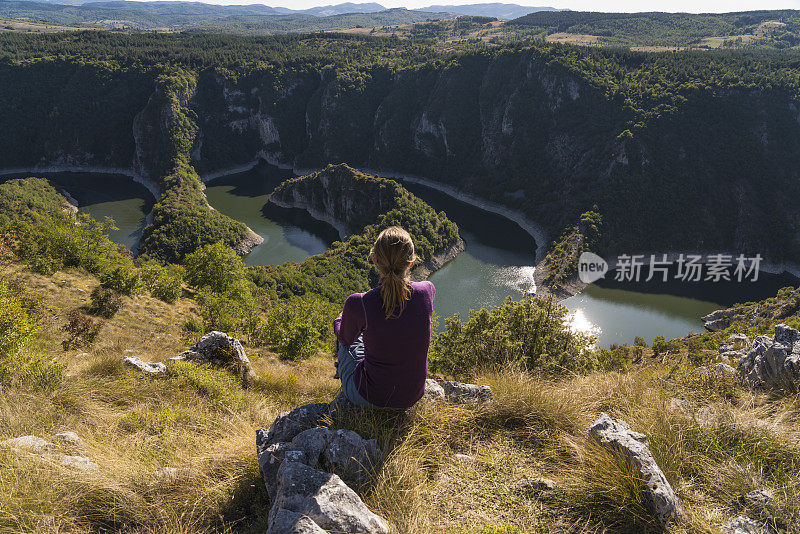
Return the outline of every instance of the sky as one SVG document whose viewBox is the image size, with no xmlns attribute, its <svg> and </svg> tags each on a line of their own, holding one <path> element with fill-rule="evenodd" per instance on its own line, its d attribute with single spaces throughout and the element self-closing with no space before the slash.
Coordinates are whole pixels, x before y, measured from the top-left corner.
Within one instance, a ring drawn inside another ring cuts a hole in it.
<svg viewBox="0 0 800 534">
<path fill-rule="evenodd" d="M 644 11 L 693 12 L 725 12 L 770 9 L 800 9 L 800 0 L 604 0 L 600 3 L 596 0 L 521 0 L 517 1 L 511 0 L 374 0 L 386 8 L 395 7 L 419 8 L 431 5 L 464 4 L 481 3 L 495 1 L 522 5 L 545 6 L 583 11 L 634 12 Z M 285 7 L 293 9 L 306 9 L 311 7 L 341 3 L 347 0 L 200 0 L 208 3 L 233 4 L 258 3 L 278 7 Z M 350 0 L 356 3 L 364 3 L 364 0 Z"/>
</svg>

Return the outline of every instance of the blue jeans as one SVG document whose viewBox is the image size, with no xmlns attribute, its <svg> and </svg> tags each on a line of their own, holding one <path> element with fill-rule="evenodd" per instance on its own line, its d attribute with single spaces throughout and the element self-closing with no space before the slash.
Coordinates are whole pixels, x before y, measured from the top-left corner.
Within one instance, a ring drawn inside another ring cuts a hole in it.
<svg viewBox="0 0 800 534">
<path fill-rule="evenodd" d="M 354 378 L 354 373 L 356 365 L 365 358 L 364 345 L 360 337 L 350 346 L 338 344 L 337 362 L 335 364 L 337 368 L 337 374 L 341 381 L 342 385 L 342 392 L 349 401 L 357 406 L 367 408 L 378 408 L 362 397 L 357 389 Z"/>
</svg>

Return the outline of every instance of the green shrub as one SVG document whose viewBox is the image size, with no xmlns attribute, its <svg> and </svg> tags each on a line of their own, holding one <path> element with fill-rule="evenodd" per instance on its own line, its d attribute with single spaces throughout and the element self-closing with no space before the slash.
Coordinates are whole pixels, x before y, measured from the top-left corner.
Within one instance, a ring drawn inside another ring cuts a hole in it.
<svg viewBox="0 0 800 534">
<path fill-rule="evenodd" d="M 113 290 L 102 286 L 98 286 L 91 292 L 91 302 L 88 309 L 90 313 L 109 319 L 115 315 L 122 305 L 122 300 L 117 292 Z"/>
<path fill-rule="evenodd" d="M 152 296 L 170 304 L 175 303 L 182 293 L 182 283 L 184 275 L 184 269 L 180 266 L 172 264 L 165 266 L 154 260 L 149 260 L 142 265 L 140 272 L 143 285 L 149 290 Z"/>
<path fill-rule="evenodd" d="M 302 358 L 312 355 L 316 351 L 333 344 L 335 340 L 333 335 L 332 322 L 339 312 L 339 307 L 322 298 L 312 295 L 305 295 L 279 302 L 268 311 L 266 322 L 266 335 L 268 340 L 276 345 L 281 356 L 291 359 Z"/>
<path fill-rule="evenodd" d="M 471 311 L 469 320 L 464 324 L 457 315 L 445 321 L 445 331 L 435 336 L 429 355 L 431 371 L 458 377 L 467 377 L 477 372 L 497 370 L 510 366 L 514 366 L 551 375 L 589 371 L 598 367 L 597 357 L 592 348 L 595 337 L 571 331 L 564 323 L 569 310 L 552 299 L 531 296 L 527 296 L 517 302 L 509 297 L 502 306 L 490 310 Z"/>
<path fill-rule="evenodd" d="M 103 273 L 100 278 L 101 285 L 106 288 L 114 291 L 120 294 L 130 296 L 139 292 L 141 285 L 140 274 L 131 266 L 119 266 Z"/>
<path fill-rule="evenodd" d="M 25 345 L 31 341 L 36 331 L 36 324 L 29 316 L 19 299 L 9 294 L 7 285 L 0 280 L 0 359 L 10 358 L 18 354 Z"/>
<path fill-rule="evenodd" d="M 281 356 L 287 359 L 297 359 L 310 357 L 315 351 L 319 338 L 318 332 L 308 323 L 289 325 L 285 330 L 281 332 L 277 340 L 277 346 Z"/>
<path fill-rule="evenodd" d="M 215 292 L 224 293 L 230 290 L 233 285 L 246 278 L 246 272 L 244 263 L 234 250 L 220 242 L 204 246 L 186 257 L 184 264 L 186 271 L 186 279 L 189 284 L 199 288 L 207 287 Z"/>
<path fill-rule="evenodd" d="M 14 382 L 20 382 L 33 389 L 42 390 L 51 390 L 60 384 L 63 374 L 63 367 L 54 363 L 49 358 L 33 356 L 25 353 L 24 348 L 33 338 L 36 332 L 36 323 L 29 315 L 21 299 L 10 294 L 6 284 L 0 280 L 0 384 L 6 384 Z"/>
</svg>

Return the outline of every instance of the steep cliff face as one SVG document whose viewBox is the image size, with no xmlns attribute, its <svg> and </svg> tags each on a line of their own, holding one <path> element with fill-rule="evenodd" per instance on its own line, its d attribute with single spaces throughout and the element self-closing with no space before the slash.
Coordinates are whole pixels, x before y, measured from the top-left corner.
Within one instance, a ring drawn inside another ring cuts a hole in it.
<svg viewBox="0 0 800 534">
<path fill-rule="evenodd" d="M 415 237 L 415 244 L 420 261 L 415 271 L 416 278 L 423 279 L 452 259 L 465 248 L 454 224 L 443 215 L 439 214 L 396 182 L 358 171 L 344 164 L 330 165 L 323 170 L 309 175 L 285 181 L 269 196 L 269 201 L 279 206 L 304 209 L 315 218 L 326 222 L 338 230 L 342 241 L 350 237 L 369 246 L 379 230 L 391 225 L 402 225 Z M 363 242 L 364 234 L 369 236 Z"/>
<path fill-rule="evenodd" d="M 337 229 L 341 237 L 360 232 L 366 226 L 374 222 L 383 214 L 396 207 L 400 188 L 394 183 L 387 180 L 381 180 L 355 171 L 344 164 L 327 168 L 324 172 L 316 173 L 310 177 L 304 177 L 286 182 L 277 188 L 268 200 L 280 206 L 300 208 L 306 210 L 314 217 L 329 223 Z"/>
<path fill-rule="evenodd" d="M 791 95 L 773 92 L 699 90 L 677 103 L 674 110 L 632 125 L 634 115 L 628 105 L 586 77 L 560 65 L 547 62 L 534 52 L 526 51 L 489 56 L 464 56 L 439 69 L 429 66 L 389 73 L 376 68 L 356 89 L 330 73 L 294 73 L 284 79 L 254 75 L 233 81 L 210 75 L 201 79 L 205 99 L 194 102 L 204 136 L 197 166 L 211 170 L 258 158 L 297 168 L 317 168 L 340 160 L 354 166 L 415 174 L 446 183 L 521 210 L 556 234 L 596 203 L 607 220 L 604 247 L 609 251 L 675 250 L 680 248 L 725 249 L 758 252 L 780 259 L 800 257 L 800 211 L 787 200 L 798 196 L 799 166 L 791 160 L 800 156 L 800 126 Z"/>
<path fill-rule="evenodd" d="M 606 220 L 601 252 L 651 252 L 675 250 L 732 250 L 763 255 L 777 261 L 800 261 L 800 209 L 794 200 L 800 196 L 800 122 L 797 97 L 777 83 L 758 92 L 743 84 L 728 86 L 708 67 L 708 78 L 678 88 L 677 62 L 663 67 L 667 98 L 650 93 L 662 87 L 656 82 L 639 83 L 639 75 L 655 76 L 656 68 L 636 69 L 651 56 L 612 57 L 608 52 L 568 49 L 586 64 L 535 47 L 494 53 L 482 51 L 399 69 L 368 63 L 355 69 L 303 63 L 295 67 L 205 68 L 196 73 L 195 91 L 185 95 L 179 122 L 155 89 L 157 76 L 148 72 L 103 72 L 97 67 L 49 65 L 55 81 L 35 90 L 36 103 L 14 79 L 41 80 L 43 66 L 0 66 L 10 90 L 0 94 L 0 103 L 30 107 L 40 124 L 21 128 L 0 116 L 0 141 L 7 143 L 0 166 L 33 165 L 57 161 L 126 166 L 159 180 L 175 151 L 175 134 L 187 121 L 195 131 L 179 140 L 187 162 L 203 176 L 260 159 L 302 170 L 337 163 L 422 176 L 521 211 L 556 236 L 582 213 L 596 207 Z M 77 113 L 64 111 L 73 99 L 70 82 L 92 89 Z"/>
</svg>

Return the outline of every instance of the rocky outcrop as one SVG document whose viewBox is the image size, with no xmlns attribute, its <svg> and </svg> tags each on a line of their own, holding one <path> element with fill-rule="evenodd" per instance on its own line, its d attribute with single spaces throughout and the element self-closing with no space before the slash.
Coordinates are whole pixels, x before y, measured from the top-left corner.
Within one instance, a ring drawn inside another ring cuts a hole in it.
<svg viewBox="0 0 800 534">
<path fill-rule="evenodd" d="M 312 468 L 300 462 L 284 461 L 279 469 L 277 475 L 278 483 L 276 495 L 269 515 L 270 527 L 268 531 L 274 534 L 283 534 L 297 528 L 300 521 L 305 523 L 305 528 L 313 528 L 307 523 L 311 521 L 323 531 L 359 534 L 388 534 L 389 530 L 387 522 L 369 510 L 357 494 L 351 489 L 336 475 L 323 472 Z M 280 528 L 275 524 L 278 517 L 282 517 Z M 291 522 L 285 525 L 287 518 Z M 292 524 L 291 519 L 297 520 Z"/>
<path fill-rule="evenodd" d="M 234 249 L 237 254 L 241 256 L 245 256 L 251 252 L 256 247 L 264 242 L 263 238 L 248 227 L 247 230 L 247 234 L 244 239 L 237 244 Z"/>
<path fill-rule="evenodd" d="M 657 464 L 650 451 L 646 436 L 640 433 L 632 431 L 630 427 L 626 422 L 612 418 L 603 412 L 588 430 L 589 437 L 605 448 L 617 454 L 621 454 L 629 465 L 645 482 L 644 489 L 653 512 L 660 524 L 665 525 L 682 519 L 683 513 L 677 497 L 670 484 Z"/>
<path fill-rule="evenodd" d="M 731 335 L 719 345 L 719 353 L 723 360 L 727 360 L 736 364 L 747 351 L 750 347 L 751 343 L 749 339 L 745 334 L 739 333 Z"/>
<path fill-rule="evenodd" d="M 773 339 L 767 336 L 758 336 L 738 363 L 737 370 L 738 374 L 747 385 L 754 388 L 775 389 L 783 389 L 796 392 L 800 386 L 800 332 L 783 324 L 775 326 Z"/>
<path fill-rule="evenodd" d="M 123 364 L 128 367 L 139 370 L 145 374 L 158 377 L 162 377 L 167 376 L 168 370 L 165 364 L 161 362 L 145 362 L 140 357 L 133 355 L 123 357 Z"/>
<path fill-rule="evenodd" d="M 740 322 L 751 326 L 755 326 L 762 323 L 778 323 L 797 312 L 800 295 L 800 289 L 787 292 L 782 291 L 774 298 L 715 311 L 703 317 L 702 320 L 706 329 L 712 332 L 724 330 L 735 323 Z M 777 273 L 785 271 L 797 274 L 797 266 L 787 265 L 762 265 L 760 270 Z"/>
<path fill-rule="evenodd" d="M 243 388 L 257 381 L 258 377 L 252 367 L 251 363 L 247 357 L 240 341 L 222 332 L 212 331 L 201 337 L 195 345 L 171 360 L 187 361 L 199 364 L 210 365 L 227 369 L 239 378 Z"/>
<path fill-rule="evenodd" d="M 493 393 L 489 386 L 483 385 L 469 384 L 451 381 L 442 383 L 446 399 L 457 404 L 471 404 L 491 402 L 493 399 Z"/>
<path fill-rule="evenodd" d="M 426 379 L 425 386 L 425 391 L 423 399 L 430 401 L 435 400 L 443 400 L 445 397 L 445 392 L 441 385 L 438 384 L 435 380 L 431 379 Z"/>
<path fill-rule="evenodd" d="M 389 532 L 388 523 L 369 510 L 360 498 L 339 475 L 359 486 L 364 484 L 382 460 L 382 453 L 374 440 L 365 440 L 351 430 L 331 430 L 317 426 L 328 413 L 328 404 L 309 404 L 279 415 L 269 429 L 259 429 L 256 434 L 257 456 L 260 470 L 271 501 L 268 532 L 275 534 L 329 532 L 383 534 Z"/>
<path fill-rule="evenodd" d="M 743 515 L 732 518 L 728 523 L 717 525 L 717 529 L 724 534 L 772 534 L 772 529 L 767 526 L 755 521 L 748 517 Z"/>
</svg>

